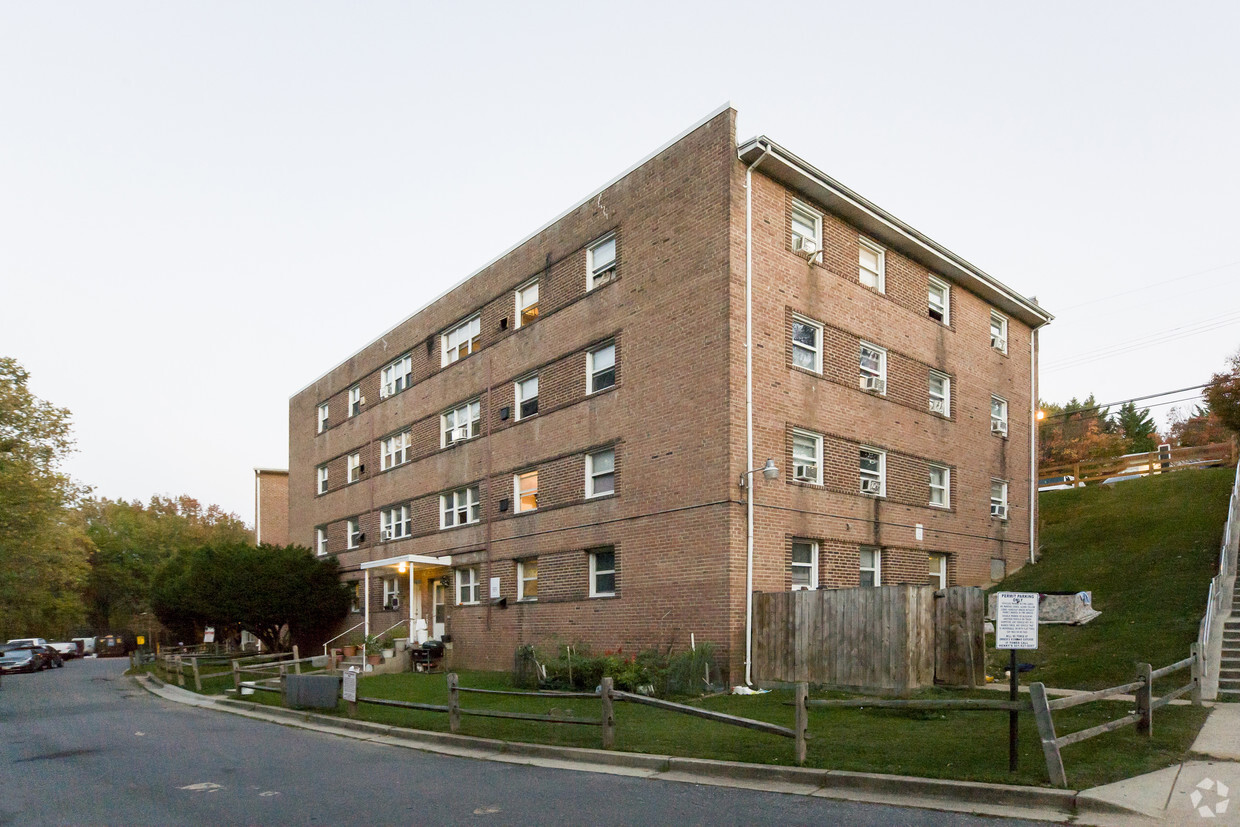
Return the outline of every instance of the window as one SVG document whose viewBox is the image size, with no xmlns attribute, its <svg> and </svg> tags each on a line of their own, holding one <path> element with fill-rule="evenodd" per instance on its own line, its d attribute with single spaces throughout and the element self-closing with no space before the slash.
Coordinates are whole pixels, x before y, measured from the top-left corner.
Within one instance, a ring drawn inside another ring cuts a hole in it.
<svg viewBox="0 0 1240 827">
<path fill-rule="evenodd" d="M 991 401 L 991 433 L 1007 438 L 1008 435 L 1008 406 L 1007 401 L 1000 397 L 996 396 L 992 396 Z"/>
<path fill-rule="evenodd" d="M 587 353 L 587 374 L 588 384 L 587 393 L 590 394 L 615 386 L 615 347 L 614 342 L 593 349 Z"/>
<path fill-rule="evenodd" d="M 411 440 L 411 431 L 406 431 L 393 435 L 381 441 L 381 470 L 386 470 L 409 461 L 409 447 Z"/>
<path fill-rule="evenodd" d="M 515 296 L 515 304 L 516 308 L 515 317 L 516 321 L 515 327 L 519 328 L 535 321 L 539 313 L 539 283 L 537 279 L 517 289 Z"/>
<path fill-rule="evenodd" d="M 615 274 L 616 266 L 616 241 L 614 236 L 608 236 L 589 246 L 587 252 L 587 291 L 592 290 L 612 280 Z"/>
<path fill-rule="evenodd" d="M 458 568 L 455 573 L 457 600 L 457 605 L 470 605 L 479 603 L 479 579 L 477 567 Z"/>
<path fill-rule="evenodd" d="M 537 601 L 538 589 L 538 564 L 537 559 L 517 561 L 517 575 L 518 593 L 517 600 L 522 601 Z"/>
<path fill-rule="evenodd" d="M 480 401 L 474 400 L 441 415 L 441 447 L 448 447 L 456 443 L 476 437 L 479 431 L 480 409 Z"/>
<path fill-rule="evenodd" d="M 793 252 L 803 252 L 807 254 L 811 254 L 821 249 L 821 215 L 817 212 L 803 203 L 793 200 L 791 210 L 791 244 Z"/>
<path fill-rule="evenodd" d="M 1008 483 L 1005 481 L 992 479 L 991 486 L 991 502 L 990 506 L 991 516 L 1004 520 L 1008 519 Z"/>
<path fill-rule="evenodd" d="M 859 452 L 860 488 L 861 493 L 877 496 L 885 496 L 885 466 L 886 452 L 876 449 L 862 447 Z"/>
<path fill-rule="evenodd" d="M 363 466 L 362 466 L 359 453 L 350 454 L 347 459 L 347 479 L 349 483 L 357 482 L 360 478 Z"/>
<path fill-rule="evenodd" d="M 322 494 L 327 492 L 329 487 L 328 470 L 328 465 L 322 465 L 317 468 L 317 493 Z"/>
<path fill-rule="evenodd" d="M 928 285 L 928 313 L 929 317 L 946 325 L 950 325 L 950 288 L 947 282 L 931 276 Z"/>
<path fill-rule="evenodd" d="M 399 609 L 400 602 L 398 580 L 394 577 L 387 577 L 382 579 L 383 591 L 383 609 L 389 611 Z"/>
<path fill-rule="evenodd" d="M 318 406 L 317 433 L 322 433 L 327 429 L 329 417 L 329 403 L 323 403 Z"/>
<path fill-rule="evenodd" d="M 381 376 L 380 398 L 384 398 L 400 392 L 410 387 L 412 378 L 412 361 L 411 356 L 405 355 L 382 369 Z"/>
<path fill-rule="evenodd" d="M 471 486 L 457 489 L 441 495 L 441 529 L 479 522 L 479 486 Z"/>
<path fill-rule="evenodd" d="M 538 401 L 539 386 L 538 375 L 533 375 L 517 382 L 515 386 L 515 396 L 517 415 L 518 420 L 527 418 L 538 413 L 539 406 Z"/>
<path fill-rule="evenodd" d="M 362 585 L 361 581 L 352 581 L 352 590 L 350 611 L 353 613 L 360 613 L 362 606 Z"/>
<path fill-rule="evenodd" d="M 586 493 L 587 498 L 612 494 L 615 490 L 615 459 L 614 448 L 586 455 L 585 476 Z"/>
<path fill-rule="evenodd" d="M 411 533 L 410 510 L 408 504 L 384 509 L 380 512 L 381 520 L 381 533 L 380 537 L 382 541 L 389 541 L 408 537 Z"/>
<path fill-rule="evenodd" d="M 946 508 L 950 507 L 950 469 L 944 466 L 930 465 L 929 470 L 929 505 Z"/>
<path fill-rule="evenodd" d="M 326 527 L 321 526 L 316 528 L 316 541 L 315 545 L 317 554 L 321 556 L 328 554 L 328 535 Z"/>
<path fill-rule="evenodd" d="M 360 414 L 363 402 L 360 385 L 355 385 L 349 389 L 348 398 L 348 416 L 352 417 Z"/>
<path fill-rule="evenodd" d="M 1007 318 L 992 310 L 990 318 L 990 341 L 991 347 L 1004 353 L 1007 353 L 1007 344 L 1008 322 Z"/>
<path fill-rule="evenodd" d="M 937 589 L 944 589 L 948 587 L 947 566 L 947 554 L 932 552 L 928 554 L 928 571 L 930 583 Z"/>
<path fill-rule="evenodd" d="M 862 284 L 879 292 L 885 292 L 885 252 L 883 248 L 864 238 L 859 238 L 859 277 Z"/>
<path fill-rule="evenodd" d="M 794 316 L 792 322 L 792 357 L 794 366 L 821 373 L 822 367 L 821 358 L 822 326 L 805 318 Z"/>
<path fill-rule="evenodd" d="M 800 590 L 812 590 L 818 588 L 818 546 L 817 541 L 793 539 L 792 544 L 791 567 L 791 587 L 793 591 Z"/>
<path fill-rule="evenodd" d="M 795 481 L 822 484 L 822 436 L 811 432 L 794 429 L 792 436 L 793 477 Z"/>
<path fill-rule="evenodd" d="M 879 548 L 870 546 L 860 546 L 860 567 L 859 585 L 863 587 L 877 587 L 881 585 L 881 552 Z"/>
<path fill-rule="evenodd" d="M 446 333 L 442 334 L 442 354 L 441 365 L 445 367 L 467 356 L 477 348 L 477 341 L 480 331 L 480 316 L 476 315 L 470 319 L 461 323 Z"/>
<path fill-rule="evenodd" d="M 589 555 L 590 583 L 590 597 L 614 595 L 616 582 L 615 553 L 612 548 L 594 550 Z"/>
<path fill-rule="evenodd" d="M 514 475 L 514 511 L 519 513 L 536 510 L 538 506 L 538 471 L 533 471 Z"/>
<path fill-rule="evenodd" d="M 951 408 L 951 381 L 949 376 L 940 372 L 931 370 L 929 374 L 928 386 L 929 390 L 929 411 L 950 418 Z"/>
<path fill-rule="evenodd" d="M 861 341 L 859 354 L 860 389 L 880 394 L 886 394 L 887 351 L 880 347 Z"/>
<path fill-rule="evenodd" d="M 352 549 L 358 548 L 364 539 L 364 535 L 361 531 L 360 526 L 360 519 L 356 518 L 352 518 L 347 521 L 347 548 Z"/>
</svg>

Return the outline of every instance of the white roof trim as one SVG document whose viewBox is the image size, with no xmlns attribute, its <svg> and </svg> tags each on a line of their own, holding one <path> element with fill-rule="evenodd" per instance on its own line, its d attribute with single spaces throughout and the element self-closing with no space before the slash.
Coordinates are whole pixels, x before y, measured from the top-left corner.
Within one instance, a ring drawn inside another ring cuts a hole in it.
<svg viewBox="0 0 1240 827">
<path fill-rule="evenodd" d="M 360 563 L 360 569 L 368 569 L 393 566 L 403 563 L 433 566 L 451 566 L 452 560 L 451 556 L 436 557 L 432 556 L 412 554 L 406 554 L 399 556 Z"/>
</svg>

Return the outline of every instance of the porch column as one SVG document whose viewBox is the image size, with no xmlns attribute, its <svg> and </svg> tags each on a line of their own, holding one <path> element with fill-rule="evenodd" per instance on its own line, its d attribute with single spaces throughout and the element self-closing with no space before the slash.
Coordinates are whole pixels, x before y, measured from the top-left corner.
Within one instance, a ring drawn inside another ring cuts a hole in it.
<svg viewBox="0 0 1240 827">
<path fill-rule="evenodd" d="M 370 592 L 369 581 L 369 569 L 364 569 L 364 606 L 363 610 L 364 618 L 364 636 L 368 637 L 370 634 L 370 622 L 369 599 Z"/>
<path fill-rule="evenodd" d="M 408 630 L 408 637 L 411 641 L 416 637 L 414 633 L 415 599 L 414 565 L 410 562 L 408 570 L 409 590 L 408 612 L 409 610 Z"/>
</svg>

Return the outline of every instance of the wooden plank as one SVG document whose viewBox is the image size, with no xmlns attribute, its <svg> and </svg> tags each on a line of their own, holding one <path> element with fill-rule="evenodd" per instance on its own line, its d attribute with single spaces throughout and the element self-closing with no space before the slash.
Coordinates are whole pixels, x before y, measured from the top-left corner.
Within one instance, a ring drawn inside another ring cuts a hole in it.
<svg viewBox="0 0 1240 827">
<path fill-rule="evenodd" d="M 1168 666 L 1155 670 L 1151 670 L 1151 679 L 1156 679 L 1173 673 L 1182 669 L 1191 667 L 1195 658 L 1191 654 L 1189 657 Z"/>
<path fill-rule="evenodd" d="M 1090 692 L 1080 693 L 1065 697 L 1055 699 L 1048 702 L 1049 707 L 1053 712 L 1100 700 L 1113 696 L 1133 692 L 1144 685 L 1142 681 L 1136 681 L 1131 683 Z"/>
<path fill-rule="evenodd" d="M 1137 677 L 1142 682 L 1142 686 L 1136 690 L 1136 697 L 1137 713 L 1140 717 L 1137 726 L 1138 734 L 1148 737 L 1152 735 L 1152 669 L 1149 663 L 1138 664 Z"/>
<path fill-rule="evenodd" d="M 513 712 L 481 709 L 460 708 L 459 714 L 468 716 L 496 718 L 553 723 L 585 725 L 598 727 L 603 723 L 600 719 L 582 719 L 557 717 L 546 714 Z"/>
<path fill-rule="evenodd" d="M 1030 700 L 1044 753 L 1044 757 L 1050 782 L 1058 787 L 1067 787 L 1067 781 L 1058 742 L 1056 738 L 1051 712 L 1048 705 L 1044 684 L 1036 682 L 1030 685 Z"/>
<path fill-rule="evenodd" d="M 358 696 L 358 703 L 365 703 L 383 706 L 438 712 L 450 712 L 450 707 L 446 705 L 438 705 L 414 702 L 410 702 L 386 699 L 363 697 Z"/>
<path fill-rule="evenodd" d="M 619 691 L 613 693 L 617 699 L 650 706 L 735 726 L 752 729 L 791 738 L 795 738 L 795 732 L 791 729 L 766 722 L 734 716 L 668 701 Z"/>
<path fill-rule="evenodd" d="M 1059 737 L 1056 741 L 1057 746 L 1061 747 L 1082 741 L 1123 727 L 1127 725 L 1137 723 L 1142 717 L 1140 713 L 1134 713 L 1116 720 L 1083 730 Z"/>
<path fill-rule="evenodd" d="M 806 704 L 808 696 L 808 687 L 806 683 L 802 682 L 796 685 L 795 700 L 795 756 L 798 766 L 804 766 L 806 759 L 807 748 L 806 741 L 808 730 L 808 712 Z"/>
<path fill-rule="evenodd" d="M 502 695 L 517 696 L 572 698 L 589 698 L 596 699 L 600 698 L 600 693 L 582 692 L 552 691 L 516 691 L 473 688 L 458 686 L 458 691 L 465 693 Z"/>
<path fill-rule="evenodd" d="M 1196 688 L 1196 682 L 1190 682 L 1155 700 L 1151 704 L 1151 709 L 1158 709 L 1168 704 L 1173 700 L 1191 692 Z"/>
<path fill-rule="evenodd" d="M 612 699 L 614 688 L 614 679 L 610 677 L 602 677 L 600 691 L 602 706 L 601 713 L 602 745 L 605 750 L 614 747 L 614 729 L 615 723 Z"/>
<path fill-rule="evenodd" d="M 825 699 L 816 699 L 807 701 L 809 707 L 830 708 L 889 708 L 914 710 L 1007 711 L 1031 711 L 1030 702 L 1025 700 L 1016 701 L 983 699 L 952 699 L 934 700 L 879 698 Z"/>
</svg>

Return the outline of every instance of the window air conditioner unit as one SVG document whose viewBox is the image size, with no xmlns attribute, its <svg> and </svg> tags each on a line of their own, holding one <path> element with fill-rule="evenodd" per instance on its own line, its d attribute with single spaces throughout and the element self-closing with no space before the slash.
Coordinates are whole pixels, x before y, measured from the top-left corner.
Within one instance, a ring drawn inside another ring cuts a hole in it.
<svg viewBox="0 0 1240 827">
<path fill-rule="evenodd" d="M 392 539 L 392 535 L 393 533 L 391 528 L 382 528 L 381 531 L 381 541 L 388 541 Z"/>
<path fill-rule="evenodd" d="M 1006 504 L 992 503 L 991 506 L 991 516 L 1003 519 L 1007 519 L 1007 514 L 1008 508 Z"/>
<path fill-rule="evenodd" d="M 992 334 L 990 340 L 992 348 L 994 348 L 1002 351 L 1006 351 L 1006 340 L 1004 337 L 998 336 Z"/>
<path fill-rule="evenodd" d="M 806 464 L 794 464 L 794 476 L 796 480 L 816 482 L 817 478 L 817 468 L 816 464 L 804 463 Z"/>
<path fill-rule="evenodd" d="M 469 434 L 469 430 L 467 426 L 458 426 L 453 428 L 451 437 L 452 441 L 460 441 L 468 439 Z"/>
<path fill-rule="evenodd" d="M 818 251 L 817 243 L 812 239 L 802 237 L 798 237 L 793 240 L 793 250 L 809 258 L 813 257 Z"/>
<path fill-rule="evenodd" d="M 862 376 L 860 379 L 860 388 L 866 391 L 875 392 L 881 394 L 885 394 L 885 380 L 879 377 L 869 376 Z"/>
<path fill-rule="evenodd" d="M 946 405 L 944 400 L 932 399 L 929 404 L 930 411 L 941 415 L 946 415 Z"/>
<path fill-rule="evenodd" d="M 391 596 L 385 606 L 385 610 L 398 610 L 400 607 L 400 600 L 398 596 Z"/>
<path fill-rule="evenodd" d="M 1007 436 L 1008 431 L 1007 422 L 1003 420 L 992 418 L 991 425 L 992 434 L 997 434 L 1003 436 Z"/>
<path fill-rule="evenodd" d="M 861 489 L 862 493 L 873 494 L 877 495 L 881 493 L 881 484 L 880 480 L 866 479 L 861 480 Z"/>
</svg>

